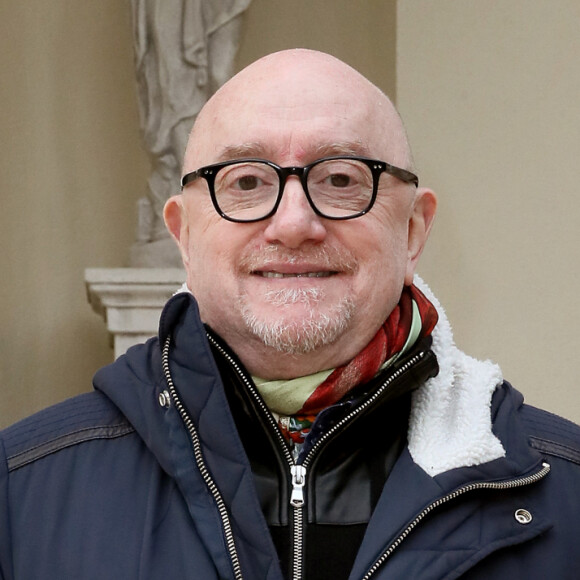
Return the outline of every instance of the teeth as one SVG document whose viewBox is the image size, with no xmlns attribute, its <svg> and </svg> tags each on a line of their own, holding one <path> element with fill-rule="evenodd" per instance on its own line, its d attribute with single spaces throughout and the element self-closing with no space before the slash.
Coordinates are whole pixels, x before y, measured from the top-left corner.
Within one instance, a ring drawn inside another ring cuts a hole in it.
<svg viewBox="0 0 580 580">
<path fill-rule="evenodd" d="M 329 277 L 332 273 L 328 271 L 322 272 L 306 272 L 308 273 L 287 274 L 278 272 L 268 271 L 258 273 L 263 277 L 268 278 L 291 278 L 295 277 L 300 278 L 304 277 L 311 278 L 316 278 Z"/>
<path fill-rule="evenodd" d="M 330 276 L 330 272 L 310 272 L 312 273 L 298 274 L 297 277 L 320 278 L 324 277 L 328 277 Z"/>
</svg>

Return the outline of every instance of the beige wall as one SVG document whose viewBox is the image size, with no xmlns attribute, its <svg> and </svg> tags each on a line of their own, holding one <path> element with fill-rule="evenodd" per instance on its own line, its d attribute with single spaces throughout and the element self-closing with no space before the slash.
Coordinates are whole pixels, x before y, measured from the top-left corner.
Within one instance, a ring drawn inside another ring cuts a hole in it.
<svg viewBox="0 0 580 580">
<path fill-rule="evenodd" d="M 361 72 L 388 94 L 394 95 L 396 83 L 395 65 L 396 61 L 396 0 L 331 0 L 294 0 L 290 1 L 276 0 L 252 0 L 244 22 L 244 36 L 240 46 L 238 62 L 239 69 L 266 54 L 287 48 L 302 47 L 325 51 L 343 60 Z"/>
<path fill-rule="evenodd" d="M 147 161 L 140 145 L 134 87 L 129 3 L 112 0 L 88 2 L 28 0 L 24 2 L 1 2 L 0 37 L 0 180 L 1 212 L 0 245 L 2 249 L 0 357 L 0 425 L 4 425 L 54 401 L 90 388 L 90 379 L 95 369 L 110 360 L 111 352 L 103 323 L 91 310 L 86 301 L 83 277 L 86 266 L 123 266 L 135 231 L 134 205 L 145 185 Z"/>
<path fill-rule="evenodd" d="M 406 0 L 399 3 L 397 82 L 399 106 L 407 123 L 422 181 L 439 192 L 441 206 L 431 245 L 420 268 L 444 304 L 455 328 L 457 344 L 479 357 L 489 357 L 500 363 L 506 377 L 525 392 L 527 400 L 575 420 L 580 421 L 580 399 L 577 386 L 580 275 L 578 269 L 580 250 L 578 227 L 580 216 L 577 188 L 580 153 L 580 117 L 577 98 L 580 93 L 579 35 L 580 5 L 576 0 L 505 0 L 499 3 L 476 0 Z"/>
<path fill-rule="evenodd" d="M 574 302 L 579 285 L 575 271 L 578 250 L 572 173 L 579 155 L 579 119 L 574 103 L 579 87 L 577 23 L 580 9 L 575 0 L 481 2 L 476 0 L 402 1 L 396 28 L 395 1 L 334 0 L 330 11 L 326 0 L 253 0 L 246 17 L 238 67 L 271 50 L 302 45 L 331 52 L 351 63 L 398 100 L 411 135 L 422 180 L 440 193 L 441 211 L 421 271 L 442 299 L 456 328 L 458 343 L 478 356 L 498 359 L 508 376 L 536 403 L 580 421 L 580 400 L 575 391 L 575 328 L 579 315 Z M 149 167 L 139 137 L 128 0 L 87 3 L 64 0 L 13 2 L 0 0 L 0 173 L 2 270 L 0 304 L 0 427 L 73 393 L 89 390 L 92 372 L 113 357 L 103 323 L 91 310 L 84 296 L 84 268 L 124 266 L 135 231 L 135 200 L 143 194 Z"/>
</svg>

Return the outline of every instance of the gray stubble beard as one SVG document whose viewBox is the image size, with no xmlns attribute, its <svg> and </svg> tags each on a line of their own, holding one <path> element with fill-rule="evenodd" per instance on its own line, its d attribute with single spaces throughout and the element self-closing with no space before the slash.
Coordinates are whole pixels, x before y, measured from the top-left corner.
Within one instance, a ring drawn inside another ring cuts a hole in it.
<svg viewBox="0 0 580 580">
<path fill-rule="evenodd" d="M 261 341 L 265 346 L 273 348 L 281 353 L 291 355 L 308 354 L 322 347 L 332 344 L 347 330 L 355 308 L 354 303 L 350 298 L 346 297 L 342 299 L 326 313 L 320 312 L 317 307 L 323 296 L 323 292 L 317 288 L 306 288 L 296 289 L 290 288 L 267 292 L 265 296 L 266 301 L 275 306 L 282 307 L 297 303 L 302 303 L 308 305 L 308 315 L 296 322 L 287 322 L 282 318 L 275 322 L 268 322 L 261 320 L 255 313 L 251 312 L 245 295 L 240 297 L 240 305 L 243 320 L 250 333 Z"/>
</svg>

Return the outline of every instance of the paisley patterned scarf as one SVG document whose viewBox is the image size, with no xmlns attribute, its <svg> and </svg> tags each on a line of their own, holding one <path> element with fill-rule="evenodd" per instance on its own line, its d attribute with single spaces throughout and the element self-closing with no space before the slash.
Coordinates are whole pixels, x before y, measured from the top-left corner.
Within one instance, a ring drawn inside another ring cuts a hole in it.
<svg viewBox="0 0 580 580">
<path fill-rule="evenodd" d="M 430 335 L 438 320 L 437 310 L 415 285 L 404 287 L 400 300 L 387 319 L 367 346 L 349 362 L 333 370 L 315 387 L 307 397 L 298 411 L 289 415 L 279 415 L 279 425 L 288 442 L 301 445 L 318 413 L 338 401 L 355 386 L 368 382 L 385 366 L 395 361 L 397 357 L 407 350 L 419 339 Z M 258 379 L 258 389 L 263 392 Z"/>
</svg>

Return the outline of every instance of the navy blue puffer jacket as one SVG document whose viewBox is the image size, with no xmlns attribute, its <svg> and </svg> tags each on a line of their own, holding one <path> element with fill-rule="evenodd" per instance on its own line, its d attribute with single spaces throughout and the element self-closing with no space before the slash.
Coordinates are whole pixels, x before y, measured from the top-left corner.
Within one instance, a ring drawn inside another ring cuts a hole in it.
<svg viewBox="0 0 580 580">
<path fill-rule="evenodd" d="M 31 417 L 0 433 L 0 580 L 173 579 L 282 579 L 278 558 L 258 497 L 254 475 L 231 412 L 218 369 L 194 300 L 186 294 L 171 299 L 162 317 L 160 337 L 134 349 L 95 376 L 95 392 L 79 396 Z M 409 443 L 399 455 L 382 490 L 354 562 L 350 578 L 389 579 L 576 579 L 580 569 L 580 430 L 571 423 L 523 404 L 522 396 L 504 381 L 490 389 L 488 408 L 465 412 L 465 392 L 480 379 L 469 374 L 486 370 L 460 356 L 436 333 L 433 347 L 442 371 L 414 394 L 409 425 Z M 430 451 L 433 409 L 438 409 L 447 430 L 439 448 L 450 438 L 450 448 L 439 454 Z M 470 368 L 454 380 L 452 370 L 464 363 Z M 472 433 L 482 432 L 480 449 L 470 438 Z M 489 428 L 479 420 L 483 416 L 489 419 Z M 474 452 L 466 459 L 464 449 Z"/>
</svg>

